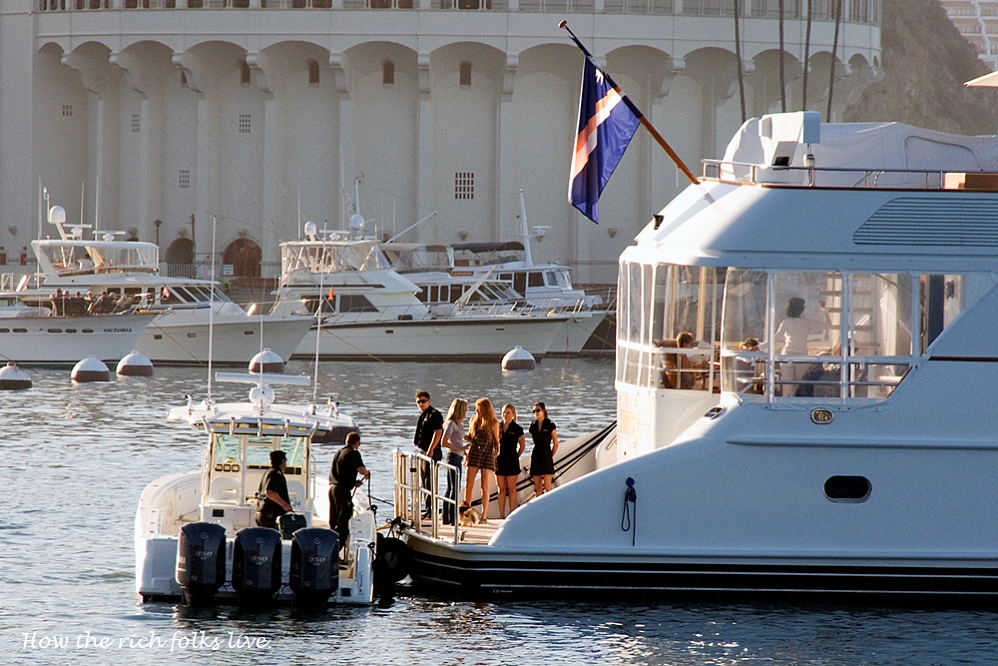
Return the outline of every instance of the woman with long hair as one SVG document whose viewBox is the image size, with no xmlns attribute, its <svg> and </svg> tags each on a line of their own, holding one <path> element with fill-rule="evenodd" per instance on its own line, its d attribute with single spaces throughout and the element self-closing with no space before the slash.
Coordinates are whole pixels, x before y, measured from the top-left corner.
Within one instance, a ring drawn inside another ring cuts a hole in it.
<svg viewBox="0 0 998 666">
<path fill-rule="evenodd" d="M 476 475 L 481 471 L 481 514 L 483 523 L 487 516 L 489 497 L 489 487 L 496 467 L 499 439 L 499 425 L 491 402 L 485 398 L 481 398 L 476 401 L 476 412 L 471 421 L 469 431 L 470 446 L 467 458 L 468 471 L 465 493 L 465 501 L 470 507 L 472 500 L 472 493 Z"/>
<path fill-rule="evenodd" d="M 467 413 L 468 401 L 457 397 L 452 402 L 445 418 L 441 445 L 447 452 L 446 463 L 458 469 L 462 467 L 467 448 L 463 423 Z M 448 525 L 454 524 L 458 498 L 458 480 L 456 472 L 447 469 L 447 480 L 446 497 L 453 500 L 453 504 L 445 502 L 443 509 L 443 524 Z"/>
<path fill-rule="evenodd" d="M 530 472 L 535 488 L 535 496 L 553 490 L 554 458 L 558 448 L 558 439 L 555 425 L 548 417 L 545 404 L 541 402 L 535 402 L 532 409 L 535 419 L 528 429 L 535 445 L 532 451 Z"/>
<path fill-rule="evenodd" d="M 525 441 L 524 430 L 516 421 L 516 409 L 511 403 L 503 406 L 500 430 L 499 453 L 497 457 L 497 477 L 499 512 L 500 518 L 503 519 L 517 507 L 517 495 L 516 484 L 521 471 L 519 459 L 525 449 Z M 506 510 L 507 498 L 509 510 Z"/>
</svg>

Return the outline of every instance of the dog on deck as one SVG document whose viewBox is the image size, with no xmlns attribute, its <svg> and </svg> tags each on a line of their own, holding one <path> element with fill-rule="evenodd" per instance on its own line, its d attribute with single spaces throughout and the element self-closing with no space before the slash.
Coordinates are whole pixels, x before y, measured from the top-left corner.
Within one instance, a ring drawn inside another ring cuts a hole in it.
<svg viewBox="0 0 998 666">
<path fill-rule="evenodd" d="M 458 508 L 460 526 L 474 526 L 478 524 L 486 522 L 480 511 L 470 506 L 469 504 L 462 502 Z"/>
</svg>

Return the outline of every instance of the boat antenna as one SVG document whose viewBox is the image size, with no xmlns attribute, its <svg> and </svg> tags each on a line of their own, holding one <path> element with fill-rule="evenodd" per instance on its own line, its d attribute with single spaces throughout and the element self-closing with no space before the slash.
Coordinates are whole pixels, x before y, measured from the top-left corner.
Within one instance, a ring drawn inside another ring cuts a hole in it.
<svg viewBox="0 0 998 666">
<path fill-rule="evenodd" d="M 524 259 L 527 267 L 533 266 L 530 244 L 530 237 L 528 233 L 528 227 L 523 190 L 521 188 L 519 192 L 521 214 L 520 212 L 521 230 L 521 234 L 523 238 L 524 252 Z"/>
<path fill-rule="evenodd" d="M 100 184 L 100 174 L 96 174 L 95 205 L 95 214 L 94 231 L 95 235 L 99 228 L 99 224 Z"/>
<path fill-rule="evenodd" d="M 325 254 L 326 226 L 324 223 L 323 233 L 319 240 L 320 244 L 319 263 L 320 261 L 319 272 L 318 294 L 316 314 L 316 337 L 314 363 L 314 371 L 312 405 L 313 411 L 317 403 L 317 398 L 319 379 L 319 358 L 322 315 L 324 299 L 323 292 L 324 262 Z M 311 221 L 306 224 L 307 231 L 310 224 L 313 229 L 315 225 Z"/>
<path fill-rule="evenodd" d="M 438 213 L 435 211 L 413 224 L 408 227 L 397 234 L 388 239 L 388 243 L 394 242 L 408 232 L 418 227 Z"/>
<path fill-rule="evenodd" d="M 208 372 L 207 395 L 208 402 L 211 403 L 212 371 L 213 345 L 213 330 L 215 275 L 215 258 L 214 251 L 216 239 L 217 220 L 217 216 L 213 214 L 211 253 L 211 282 L 209 292 L 209 328 L 208 351 Z"/>
</svg>

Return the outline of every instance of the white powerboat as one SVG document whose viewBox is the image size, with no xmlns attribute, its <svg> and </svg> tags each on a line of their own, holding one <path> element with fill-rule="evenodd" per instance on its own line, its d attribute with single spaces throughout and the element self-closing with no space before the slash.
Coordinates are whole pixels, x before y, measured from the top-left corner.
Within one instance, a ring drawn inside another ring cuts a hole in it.
<svg viewBox="0 0 998 666">
<path fill-rule="evenodd" d="M 159 247 L 151 243 L 124 240 L 121 232 L 97 232 L 93 241 L 82 237 L 87 225 L 66 225 L 64 209 L 56 205 L 49 213 L 49 220 L 59 230 L 59 238 L 31 241 L 38 263 L 40 289 L 24 289 L 25 300 L 33 293 L 45 301 L 56 288 L 73 295 L 97 300 L 105 293 L 113 295 L 121 307 L 131 307 L 150 316 L 151 322 L 133 347 L 158 365 L 202 365 L 207 362 L 210 346 L 215 365 L 242 365 L 265 346 L 287 360 L 311 325 L 311 317 L 251 315 L 229 299 L 212 281 L 162 276 L 159 271 Z"/>
<path fill-rule="evenodd" d="M 769 115 L 745 123 L 721 160 L 705 163 L 706 178 L 684 191 L 647 225 L 619 260 L 617 352 L 617 430 L 598 445 L 589 472 L 521 506 L 503 522 L 468 529 L 466 535 L 428 534 L 397 499 L 396 513 L 409 525 L 406 537 L 414 558 L 412 576 L 423 583 L 446 584 L 472 595 L 595 596 L 604 600 L 642 595 L 959 602 L 993 604 L 998 598 L 998 541 L 993 508 L 998 502 L 993 470 L 998 444 L 988 415 L 998 399 L 998 350 L 992 333 L 998 307 L 998 138 L 958 137 L 896 124 L 820 124 L 814 113 Z M 401 473 L 398 488 L 412 486 Z"/>
<path fill-rule="evenodd" d="M 370 603 L 374 597 L 377 544 L 384 542 L 377 535 L 375 513 L 362 489 L 356 492 L 345 559 L 338 562 L 338 535 L 329 528 L 328 484 L 318 471 L 313 445 L 318 432 L 334 433 L 339 442 L 357 426 L 349 415 L 336 411 L 323 414 L 313 406 L 295 407 L 274 404 L 271 384 L 308 384 L 309 378 L 262 374 L 246 375 L 218 373 L 219 380 L 254 384 L 248 403 L 190 404 L 171 410 L 167 420 L 194 424 L 209 437 L 199 470 L 172 474 L 154 480 L 141 495 L 135 521 L 136 590 L 143 600 L 203 599 L 206 591 L 183 577 L 200 557 L 207 575 L 202 576 L 210 598 L 246 600 L 257 589 L 255 602 L 311 598 L 311 602 Z M 285 475 L 292 506 L 304 519 L 304 529 L 283 537 L 276 530 L 254 526 L 258 489 L 272 450 L 283 450 L 288 458 Z M 254 583 L 248 574 L 262 562 L 270 562 L 262 573 L 263 582 Z M 320 568 L 311 582 L 304 580 L 312 565 Z M 185 554 L 185 547 L 194 548 L 198 555 Z M 252 550 L 270 546 L 270 552 Z"/>
<path fill-rule="evenodd" d="M 38 292 L 38 300 L 25 301 L 25 292 L 0 292 L 0 360 L 7 362 L 13 361 L 23 365 L 37 364 L 48 365 L 72 365 L 91 355 L 105 362 L 116 362 L 134 349 L 139 338 L 150 322 L 150 317 L 138 314 L 131 310 L 102 314 L 68 314 L 55 306 L 55 293 Z"/>
<path fill-rule="evenodd" d="M 305 240 L 282 243 L 282 278 L 273 314 L 321 314 L 321 328 L 313 327 L 298 346 L 293 358 L 311 358 L 315 355 L 317 330 L 319 335 L 318 347 L 320 359 L 445 360 L 500 360 L 514 345 L 522 347 L 539 359 L 545 355 L 558 334 L 563 330 L 569 315 L 557 312 L 539 314 L 518 312 L 508 304 L 491 304 L 481 307 L 460 301 L 443 309 L 429 307 L 416 298 L 419 287 L 391 267 L 375 239 L 363 238 L 359 230 L 318 233 L 313 223 L 307 223 Z"/>
</svg>

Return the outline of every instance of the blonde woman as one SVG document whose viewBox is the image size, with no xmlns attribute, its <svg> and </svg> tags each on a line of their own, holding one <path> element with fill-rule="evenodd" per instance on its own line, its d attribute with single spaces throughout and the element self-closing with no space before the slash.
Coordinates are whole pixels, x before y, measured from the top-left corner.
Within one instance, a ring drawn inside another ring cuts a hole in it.
<svg viewBox="0 0 998 666">
<path fill-rule="evenodd" d="M 489 487 L 496 468 L 496 459 L 499 441 L 499 425 L 491 402 L 485 398 L 481 398 L 476 401 L 476 412 L 470 423 L 469 434 L 470 446 L 467 459 L 468 471 L 465 492 L 465 501 L 470 507 L 472 500 L 472 494 L 476 475 L 481 471 L 481 515 L 484 523 L 487 515 L 489 499 Z"/>
<path fill-rule="evenodd" d="M 499 453 L 497 459 L 497 475 L 499 514 L 502 520 L 517 507 L 517 495 L 516 484 L 521 471 L 519 459 L 525 449 L 525 437 L 523 428 L 516 422 L 517 416 L 515 406 L 507 403 L 503 407 L 502 416 L 503 420 L 500 426 L 500 436 Z M 507 504 L 508 497 L 508 511 L 506 510 Z"/>
<path fill-rule="evenodd" d="M 445 418 L 441 446 L 447 451 L 446 460 L 447 464 L 460 469 L 463 465 L 467 446 L 465 442 L 466 437 L 463 424 L 468 408 L 468 401 L 456 397 L 452 402 Z M 459 485 L 457 473 L 447 470 L 447 480 L 446 497 L 452 499 L 454 504 L 445 502 L 443 509 L 443 524 L 448 525 L 453 525 L 455 521 L 455 515 L 458 498 L 458 489 Z"/>
</svg>

